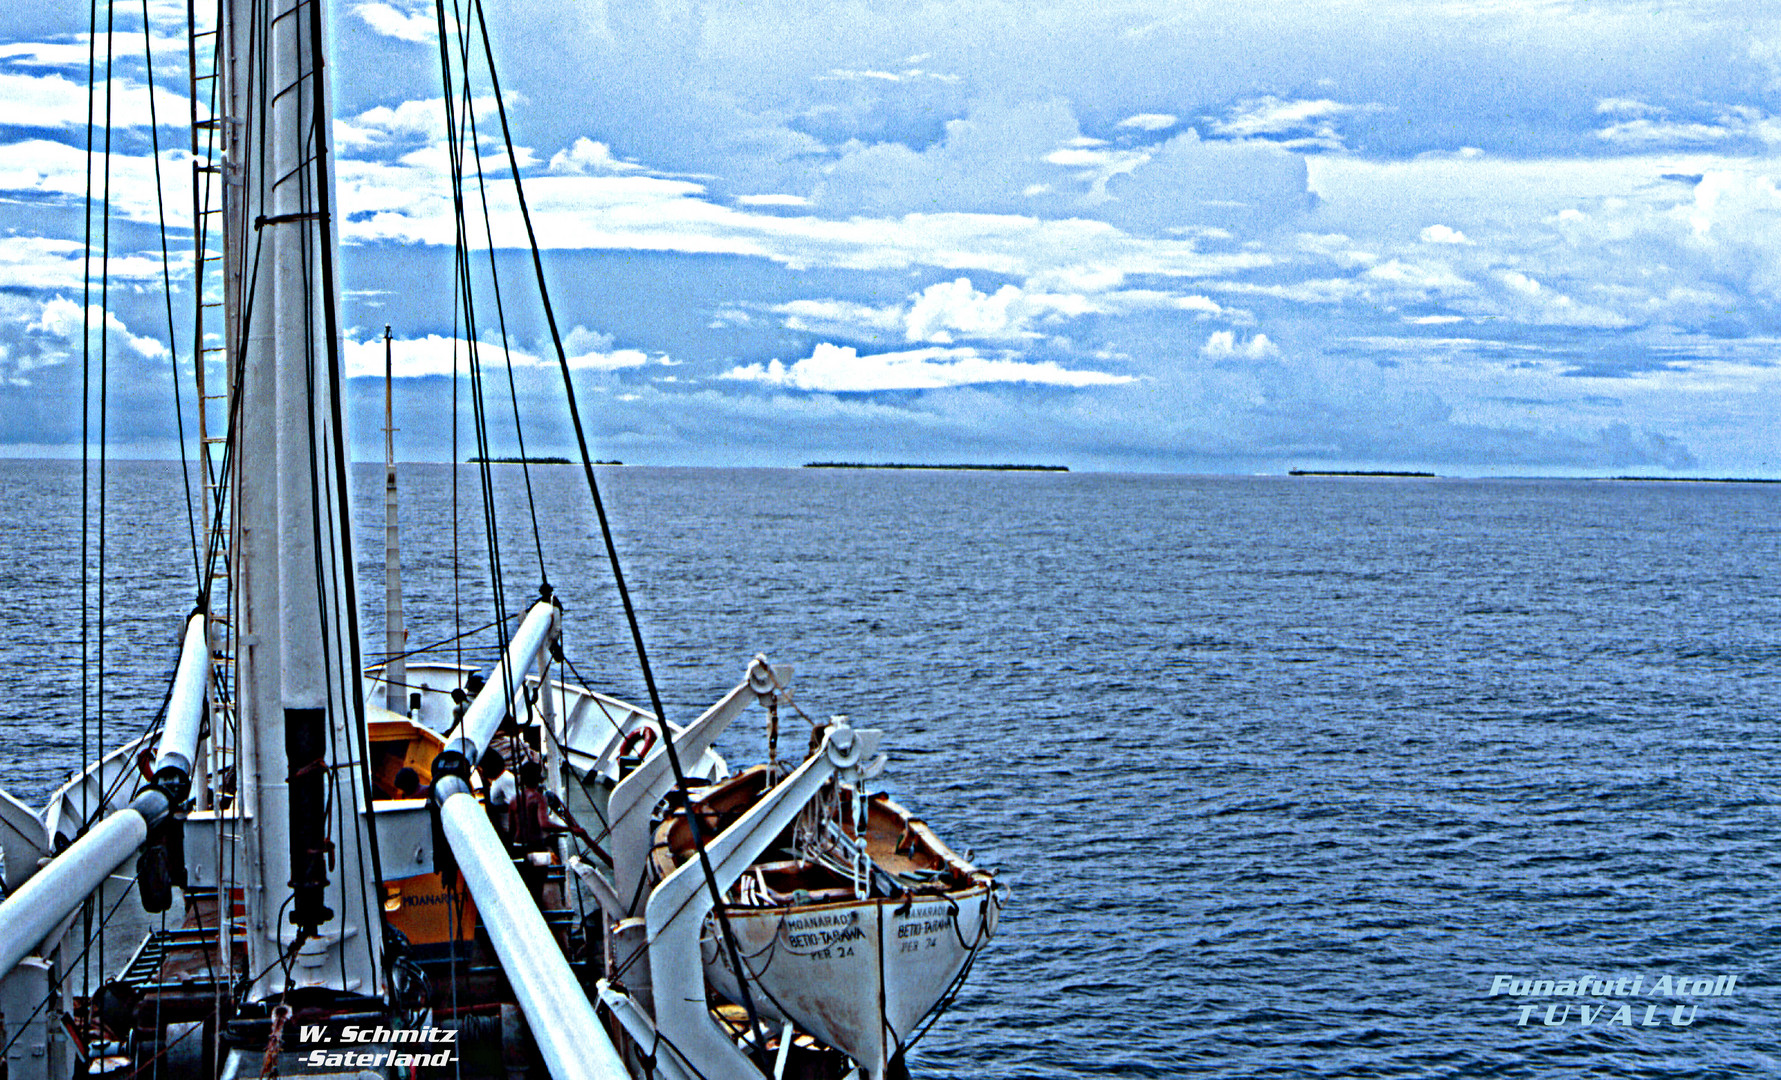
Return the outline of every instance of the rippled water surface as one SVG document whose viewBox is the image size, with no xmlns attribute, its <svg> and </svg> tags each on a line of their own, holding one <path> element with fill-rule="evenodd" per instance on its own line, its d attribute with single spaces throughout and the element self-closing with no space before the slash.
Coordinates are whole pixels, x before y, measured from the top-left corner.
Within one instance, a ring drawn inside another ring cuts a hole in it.
<svg viewBox="0 0 1781 1080">
<path fill-rule="evenodd" d="M 683 720 L 728 689 L 756 650 L 795 666 L 802 707 L 886 728 L 892 789 L 945 836 L 1014 886 L 1001 934 L 911 1064 L 917 1077 L 1781 1076 L 1774 972 L 1781 970 L 1781 836 L 1779 487 L 1742 485 L 623 468 L 600 472 L 664 697 Z M 80 470 L 64 463 L 1 462 L 8 683 L 0 758 L 6 789 L 35 804 L 80 756 Z M 176 467 L 120 464 L 108 484 L 105 741 L 138 729 L 159 701 L 194 577 Z M 645 698 L 578 469 L 533 470 L 548 572 L 569 606 L 568 653 L 589 681 L 635 701 Z M 475 474 L 460 469 L 459 621 L 454 618 L 451 469 L 414 465 L 401 474 L 406 603 L 416 644 L 485 622 L 492 611 Z M 1738 974 L 1735 993 L 1707 998 L 1634 997 L 1633 1024 L 1544 1024 L 1546 999 L 1491 996 L 1492 979 L 1683 974 Z M 523 608 L 539 577 L 518 468 L 496 469 L 507 605 Z M 361 470 L 359 542 L 368 652 L 381 648 L 381 473 Z M 762 755 L 758 713 L 721 745 L 734 763 Z M 466 658 L 488 659 L 495 639 L 473 637 Z M 1699 1005 L 1690 1026 L 1673 1026 L 1675 1003 Z M 89 741 L 102 697 L 88 678 Z"/>
</svg>

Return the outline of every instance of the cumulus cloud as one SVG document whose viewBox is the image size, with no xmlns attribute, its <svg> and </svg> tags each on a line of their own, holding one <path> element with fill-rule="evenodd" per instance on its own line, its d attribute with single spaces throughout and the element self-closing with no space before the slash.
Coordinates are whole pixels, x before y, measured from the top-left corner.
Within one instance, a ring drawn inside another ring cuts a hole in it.
<svg viewBox="0 0 1781 1080">
<path fill-rule="evenodd" d="M 650 361 L 648 355 L 641 350 L 633 348 L 615 348 L 612 334 L 592 331 L 578 324 L 563 338 L 564 353 L 572 370 L 613 370 L 642 367 Z"/>
<path fill-rule="evenodd" d="M 1056 168 L 1044 159 L 1060 146 L 1067 146 L 1082 134 L 1069 107 L 1059 100 L 1010 106 L 997 103 L 980 104 L 968 116 L 947 122 L 943 139 L 919 152 L 899 142 L 844 146 L 838 160 L 826 168 L 813 200 L 819 209 L 840 213 L 895 213 L 945 207 L 954 210 L 1025 213 L 1033 209 L 1023 191 L 1046 187 L 1058 179 Z"/>
<path fill-rule="evenodd" d="M 88 87 L 84 80 L 78 82 L 59 74 L 24 74 L 0 71 L 0 102 L 6 102 L 5 125 L 29 128 L 85 128 L 88 120 Z M 113 127 L 129 129 L 148 127 L 151 117 L 146 83 L 115 77 L 110 83 Z M 162 126 L 182 125 L 189 116 L 188 99 L 166 88 L 158 80 L 154 96 L 154 111 Z M 101 108 L 107 88 L 99 86 Z M 83 46 L 81 64 L 86 63 Z"/>
<path fill-rule="evenodd" d="M 1077 179 L 1089 186 L 1085 198 L 1090 205 L 1107 200 L 1106 185 L 1114 177 L 1130 173 L 1152 159 L 1148 152 L 1076 146 L 1069 146 L 1052 152 L 1044 158 L 1048 163 L 1078 169 Z M 1044 190 L 1050 190 L 1050 185 L 1044 185 Z"/>
<path fill-rule="evenodd" d="M 1197 318 L 1222 317 L 1241 322 L 1249 317 L 1245 312 L 1227 309 L 1204 295 L 1182 295 L 1163 290 L 1119 288 L 1120 274 L 1097 278 L 1086 275 L 1039 275 L 1022 285 L 1004 284 L 991 293 L 978 290 L 968 276 L 937 282 L 908 297 L 905 303 L 878 306 L 834 299 L 801 299 L 774 306 L 788 329 L 877 341 L 892 334 L 912 343 L 949 344 L 962 340 L 1015 342 L 1039 338 L 1072 319 L 1090 315 L 1116 315 L 1142 311 L 1188 312 Z M 725 317 L 736 321 L 746 313 L 732 313 Z"/>
<path fill-rule="evenodd" d="M 1103 188 L 1110 201 L 1095 208 L 1096 215 L 1128 228 L 1154 233 L 1190 227 L 1225 228 L 1247 233 L 1287 223 L 1311 209 L 1305 159 L 1273 144 L 1203 140 L 1190 128 L 1148 152 L 1144 160 L 1107 177 Z"/>
<path fill-rule="evenodd" d="M 1279 349 L 1268 338 L 1266 334 L 1258 333 L 1244 342 L 1238 342 L 1233 331 L 1221 330 L 1211 334 L 1201 350 L 1202 355 L 1212 359 L 1227 359 L 1231 358 L 1260 359 L 1279 354 Z"/>
<path fill-rule="evenodd" d="M 1343 140 L 1336 126 L 1337 119 L 1345 115 L 1380 111 L 1382 107 L 1377 105 L 1352 105 L 1328 99 L 1283 99 L 1269 94 L 1243 100 L 1230 107 L 1225 117 L 1211 125 L 1211 132 L 1229 138 L 1271 140 L 1291 148 L 1334 150 L 1343 149 Z"/>
<path fill-rule="evenodd" d="M 1429 243 L 1467 245 L 1472 243 L 1463 232 L 1442 224 L 1433 224 L 1421 230 L 1420 237 L 1423 242 Z"/>
<path fill-rule="evenodd" d="M 437 40 L 437 19 L 431 8 L 416 6 L 407 12 L 385 1 L 356 4 L 352 10 L 371 29 L 383 36 L 409 42 L 425 43 Z M 448 19 L 448 30 L 452 26 Z"/>
<path fill-rule="evenodd" d="M 1152 132 L 1164 130 L 1174 126 L 1178 122 L 1178 118 L 1172 114 L 1138 113 L 1122 120 L 1115 126 Z"/>
<path fill-rule="evenodd" d="M 621 173 L 641 170 L 642 166 L 615 158 L 606 143 L 578 137 L 570 148 L 556 152 L 549 160 L 548 171 L 554 174 L 586 175 L 592 173 Z"/>
<path fill-rule="evenodd" d="M 434 334 L 416 338 L 391 340 L 389 358 L 394 378 L 436 377 L 468 374 L 471 355 L 470 343 L 466 339 Z M 563 338 L 564 350 L 573 371 L 607 371 L 642 367 L 651 361 L 645 352 L 630 348 L 613 349 L 613 337 L 577 325 Z M 503 351 L 498 338 L 477 343 L 476 356 L 485 371 L 504 369 L 510 359 L 515 370 L 534 369 L 558 370 L 558 362 L 548 340 L 541 349 L 513 347 Z M 380 337 L 359 341 L 345 341 L 344 364 L 347 377 L 383 377 L 385 370 L 385 342 Z"/>
<path fill-rule="evenodd" d="M 106 312 L 96 304 L 86 307 L 84 317 L 80 304 L 59 295 L 41 305 L 37 318 L 27 324 L 26 330 L 75 346 L 79 345 L 84 329 L 92 342 L 98 344 L 101 330 L 115 342 L 127 347 L 142 359 L 159 359 L 168 356 L 167 344 L 157 338 L 133 334 L 115 312 Z"/>
<path fill-rule="evenodd" d="M 811 356 L 786 366 L 779 360 L 735 367 L 723 375 L 725 379 L 785 386 L 807 391 L 846 393 L 940 389 L 980 384 L 1023 383 L 1075 388 L 1116 385 L 1137 381 L 1133 377 L 1094 371 L 1066 369 L 1052 361 L 1038 362 L 986 358 L 973 348 L 934 348 L 860 356 L 855 348 L 819 342 Z"/>
<path fill-rule="evenodd" d="M 1028 336 L 1031 321 L 1049 306 L 1043 298 L 1031 298 L 1015 285 L 1004 285 L 991 295 L 975 290 L 969 278 L 961 277 L 949 282 L 936 283 L 921 292 L 909 306 L 904 322 L 906 339 L 913 342 L 952 343 L 955 334 L 963 337 L 991 339 Z"/>
<path fill-rule="evenodd" d="M 397 142 L 411 142 L 422 139 L 437 143 L 442 147 L 445 136 L 445 112 L 443 98 L 406 100 L 395 106 L 377 106 L 348 119 L 337 118 L 333 125 L 336 145 L 343 151 L 373 149 Z M 499 106 L 492 95 L 472 98 L 472 108 L 478 122 L 495 118 Z"/>
</svg>

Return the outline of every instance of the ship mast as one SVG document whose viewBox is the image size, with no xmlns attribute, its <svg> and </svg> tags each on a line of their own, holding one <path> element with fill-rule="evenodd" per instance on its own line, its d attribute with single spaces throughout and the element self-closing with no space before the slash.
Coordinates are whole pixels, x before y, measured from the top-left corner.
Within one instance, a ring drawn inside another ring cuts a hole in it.
<svg viewBox="0 0 1781 1080">
<path fill-rule="evenodd" d="M 404 716 L 408 711 L 405 661 L 404 656 L 406 637 L 403 618 L 396 471 L 393 416 L 393 362 L 391 328 L 387 323 L 384 329 L 385 357 L 385 466 L 385 507 L 386 663 L 385 670 L 386 708 Z"/>
<path fill-rule="evenodd" d="M 243 268 L 238 321 L 227 329 L 241 358 L 240 415 L 232 426 L 236 523 L 233 609 L 239 622 L 240 808 L 253 821 L 245 827 L 244 894 L 248 925 L 249 1001 L 260 1001 L 302 987 L 383 998 L 381 904 L 364 757 L 364 732 L 346 483 L 339 330 L 335 309 L 333 171 L 320 4 L 306 0 L 225 0 L 227 191 L 231 257 Z"/>
</svg>

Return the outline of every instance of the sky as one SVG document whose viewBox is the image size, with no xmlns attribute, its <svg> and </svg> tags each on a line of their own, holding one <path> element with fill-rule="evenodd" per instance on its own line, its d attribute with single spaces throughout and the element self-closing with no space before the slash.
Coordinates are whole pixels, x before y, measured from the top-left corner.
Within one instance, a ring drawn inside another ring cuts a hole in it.
<svg viewBox="0 0 1781 1080">
<path fill-rule="evenodd" d="M 489 7 L 489 32 L 553 300 L 595 457 L 657 465 L 795 465 L 811 460 L 1046 463 L 1090 470 L 1244 473 L 1310 469 L 1409 469 L 1456 475 L 1781 476 L 1775 414 L 1781 402 L 1781 20 L 1757 3 L 1402 2 L 1013 4 L 986 0 L 704 4 L 691 0 L 510 0 Z M 394 337 L 400 457 L 441 461 L 452 457 L 452 369 L 463 331 L 453 305 L 451 207 L 434 7 L 409 0 L 346 1 L 330 12 L 339 212 L 355 448 L 380 458 L 384 325 Z M 0 11 L 0 457 L 79 454 L 89 9 L 55 1 Z M 191 372 L 192 247 L 183 3 L 149 0 L 153 124 L 141 3 L 114 11 L 107 437 L 124 457 L 177 454 L 172 371 Z M 478 314 L 481 355 L 491 368 L 491 452 L 510 453 L 516 399 L 530 454 L 573 454 L 554 348 L 541 316 L 487 76 L 472 85 L 506 323 Z M 158 220 L 169 219 L 172 266 L 163 268 Z M 166 193 L 156 198 L 155 136 Z"/>
</svg>

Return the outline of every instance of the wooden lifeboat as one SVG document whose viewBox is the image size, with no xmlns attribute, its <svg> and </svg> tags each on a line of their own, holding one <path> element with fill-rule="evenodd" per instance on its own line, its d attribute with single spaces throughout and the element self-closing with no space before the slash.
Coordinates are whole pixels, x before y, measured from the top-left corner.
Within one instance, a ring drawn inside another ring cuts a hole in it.
<svg viewBox="0 0 1781 1080">
<path fill-rule="evenodd" d="M 955 853 L 922 822 L 883 793 L 867 797 L 863 843 L 855 825 L 854 792 L 848 786 L 831 784 L 742 876 L 726 898 L 725 908 L 757 1012 L 790 1023 L 852 1058 L 872 1080 L 903 1074 L 903 1054 L 922 1021 L 960 985 L 977 953 L 994 932 L 1001 904 L 992 875 Z M 707 840 L 732 824 L 769 790 L 775 774 L 757 765 L 714 787 L 691 803 Z M 696 854 L 685 809 L 669 816 L 656 830 L 651 862 L 659 879 Z M 729 957 L 712 925 L 707 927 L 702 950 L 707 980 L 717 992 L 734 1003 L 743 1000 Z"/>
</svg>

